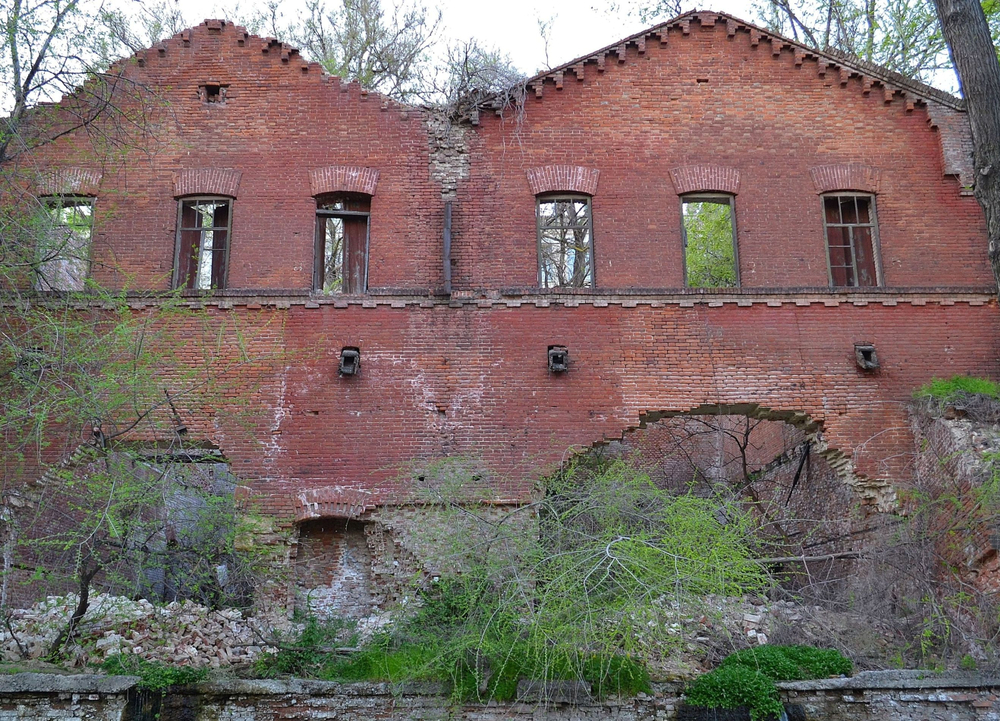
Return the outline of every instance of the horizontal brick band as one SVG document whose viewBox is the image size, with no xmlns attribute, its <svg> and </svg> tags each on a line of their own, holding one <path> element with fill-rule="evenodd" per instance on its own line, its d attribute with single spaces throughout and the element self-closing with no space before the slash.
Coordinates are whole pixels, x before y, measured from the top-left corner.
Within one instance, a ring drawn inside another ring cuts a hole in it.
<svg viewBox="0 0 1000 721">
<path fill-rule="evenodd" d="M 845 190 L 858 190 L 876 194 L 879 190 L 880 172 L 877 168 L 859 164 L 839 164 L 837 165 L 824 165 L 811 168 L 810 173 L 817 193 L 821 193 Z"/>
<path fill-rule="evenodd" d="M 174 186 L 174 196 L 178 197 L 190 195 L 217 195 L 233 197 L 237 197 L 240 180 L 242 175 L 241 171 L 211 168 L 193 169 L 180 171 L 175 177 Z"/>
<path fill-rule="evenodd" d="M 560 165 L 552 165 L 529 169 L 527 173 L 527 178 L 533 194 L 557 192 L 574 192 L 592 195 L 596 195 L 600 170 L 576 166 Z"/>
<path fill-rule="evenodd" d="M 371 168 L 344 166 L 330 166 L 310 171 L 310 179 L 311 195 L 315 196 L 329 193 L 344 192 L 360 193 L 374 196 L 379 176 L 379 170 Z"/>
<path fill-rule="evenodd" d="M 40 195 L 78 195 L 97 196 L 102 176 L 101 171 L 71 167 L 67 167 L 43 173 L 38 182 L 38 190 Z"/>
<path fill-rule="evenodd" d="M 740 182 L 740 171 L 735 168 L 705 165 L 687 165 L 668 170 L 678 195 L 696 192 L 721 192 L 735 195 L 739 192 Z"/>
</svg>

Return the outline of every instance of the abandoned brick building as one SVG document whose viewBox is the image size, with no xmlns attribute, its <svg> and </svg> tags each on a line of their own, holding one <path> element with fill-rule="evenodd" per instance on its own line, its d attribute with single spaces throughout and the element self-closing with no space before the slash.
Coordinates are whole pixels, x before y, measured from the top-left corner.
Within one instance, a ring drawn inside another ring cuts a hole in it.
<svg viewBox="0 0 1000 721">
<path fill-rule="evenodd" d="M 72 290 L 87 273 L 106 287 L 136 291 L 134 307 L 156 302 L 138 291 L 177 289 L 227 329 L 218 352 L 272 358 L 270 364 L 231 380 L 232 397 L 207 409 L 183 408 L 191 435 L 221 450 L 239 481 L 261 497 L 268 511 L 333 544 L 345 522 L 407 499 L 398 479 L 407 464 L 450 456 L 472 458 L 502 479 L 491 501 L 517 503 L 530 497 L 538 474 L 567 456 L 659 419 L 698 412 L 781 420 L 810 441 L 854 501 L 888 511 L 912 470 L 913 440 L 905 409 L 913 390 L 933 376 L 996 375 L 998 314 L 986 258 L 984 218 L 971 192 L 971 138 L 961 99 L 858 61 L 813 50 L 723 14 L 694 11 L 528 80 L 525 94 L 483 103 L 461 119 L 398 103 L 324 73 L 294 49 L 212 19 L 123 61 L 121 72 L 159 97 L 152 140 L 109 161 L 92 159 L 82 130 L 38 150 L 39 195 L 89 226 L 75 247 L 86 260 L 52 260 L 40 290 Z M 701 248 L 686 219 L 710 211 L 732 236 L 723 248 Z M 213 331 L 193 326 L 181 356 L 201 363 L 198 340 Z M 708 268 L 705 253 L 722 258 Z"/>
</svg>

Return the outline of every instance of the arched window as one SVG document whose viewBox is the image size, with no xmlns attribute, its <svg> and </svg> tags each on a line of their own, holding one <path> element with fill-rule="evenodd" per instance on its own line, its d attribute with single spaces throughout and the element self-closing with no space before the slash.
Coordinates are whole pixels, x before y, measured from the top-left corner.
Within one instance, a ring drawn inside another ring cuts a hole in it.
<svg viewBox="0 0 1000 721">
<path fill-rule="evenodd" d="M 359 193 L 333 193 L 317 196 L 315 257 L 313 286 L 315 290 L 327 293 L 359 294 L 367 291 L 369 229 L 371 195 Z"/>
<path fill-rule="evenodd" d="M 544 288 L 574 287 L 589 288 L 594 286 L 593 238 L 592 229 L 591 196 L 579 194 L 556 194 L 537 196 L 536 207 L 539 275 L 539 285 Z"/>
<path fill-rule="evenodd" d="M 827 246 L 830 284 L 834 287 L 873 287 L 881 284 L 881 274 L 878 253 L 878 234 L 874 195 L 851 192 L 823 194 L 824 224 Z"/>
<path fill-rule="evenodd" d="M 178 215 L 174 287 L 196 290 L 222 289 L 226 288 L 233 202 L 231 198 L 210 196 L 180 198 L 178 205 Z"/>
<path fill-rule="evenodd" d="M 738 287 L 739 279 L 734 199 L 732 195 L 711 193 L 682 196 L 682 236 L 684 247 L 684 264 L 686 286 L 696 288 L 717 288 Z"/>
</svg>

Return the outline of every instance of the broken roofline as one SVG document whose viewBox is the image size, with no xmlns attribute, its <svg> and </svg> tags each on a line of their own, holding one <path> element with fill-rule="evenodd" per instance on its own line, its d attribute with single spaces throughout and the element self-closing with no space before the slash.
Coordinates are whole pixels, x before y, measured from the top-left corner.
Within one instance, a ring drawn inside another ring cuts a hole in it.
<svg viewBox="0 0 1000 721">
<path fill-rule="evenodd" d="M 718 21 L 726 22 L 729 37 L 733 37 L 739 29 L 749 32 L 754 46 L 760 41 L 769 40 L 774 48 L 773 54 L 777 56 L 783 48 L 788 47 L 796 53 L 797 61 L 808 58 L 823 61 L 829 69 L 843 68 L 863 78 L 868 77 L 878 81 L 888 90 L 910 92 L 922 100 L 931 100 L 963 112 L 965 108 L 964 100 L 951 94 L 878 65 L 837 50 L 822 51 L 722 12 L 692 10 L 551 69 L 542 72 L 511 87 L 528 89 L 549 80 L 561 86 L 563 73 L 579 68 L 578 76 L 582 81 L 582 67 L 591 62 L 603 67 L 603 58 L 615 52 L 623 63 L 625 49 L 632 44 L 644 52 L 646 38 L 651 35 L 659 35 L 661 44 L 666 44 L 666 34 L 669 29 L 680 27 L 684 35 L 688 35 L 691 21 L 696 20 L 704 27 L 714 27 Z M 480 107 L 488 106 L 501 95 L 497 93 L 479 103 Z"/>
</svg>

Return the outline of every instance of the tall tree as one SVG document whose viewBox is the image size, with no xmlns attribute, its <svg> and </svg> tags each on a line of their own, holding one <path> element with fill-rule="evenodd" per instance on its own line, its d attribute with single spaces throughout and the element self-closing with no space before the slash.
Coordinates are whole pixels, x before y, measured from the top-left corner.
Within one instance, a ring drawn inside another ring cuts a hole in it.
<svg viewBox="0 0 1000 721">
<path fill-rule="evenodd" d="M 988 256 L 1000 290 L 1000 65 L 984 9 L 977 0 L 934 0 L 943 32 L 958 74 L 971 126 L 974 146 L 975 196 L 983 209 L 986 219 L 988 238 Z"/>
</svg>

